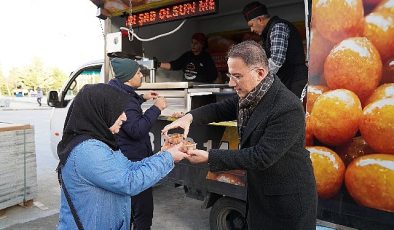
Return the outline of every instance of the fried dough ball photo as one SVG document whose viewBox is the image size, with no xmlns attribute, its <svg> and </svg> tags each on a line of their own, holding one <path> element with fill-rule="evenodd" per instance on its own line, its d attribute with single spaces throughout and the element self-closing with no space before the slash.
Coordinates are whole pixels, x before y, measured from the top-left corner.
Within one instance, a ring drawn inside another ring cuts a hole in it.
<svg viewBox="0 0 394 230">
<path fill-rule="evenodd" d="M 383 67 L 383 74 L 382 78 L 381 83 L 394 83 L 394 58 L 385 63 Z"/>
<path fill-rule="evenodd" d="M 350 91 L 345 89 L 339 89 L 326 92 L 318 97 L 313 107 L 311 114 L 311 122 L 314 136 L 321 142 L 331 146 L 335 146 L 343 144 L 351 140 L 355 135 L 358 130 L 359 123 L 362 115 L 362 110 L 360 101 L 357 96 L 357 95 Z"/>
<path fill-rule="evenodd" d="M 306 123 L 305 144 L 307 146 L 312 146 L 313 144 L 313 131 L 310 119 L 310 115 L 309 112 L 306 112 L 306 116 L 305 119 Z"/>
<path fill-rule="evenodd" d="M 350 0 L 346 1 L 340 0 L 317 0 L 312 2 L 312 22 L 315 28 L 327 39 L 334 43 L 337 43 L 347 38 L 361 36 L 363 32 L 364 10 L 362 0 Z"/>
<path fill-rule="evenodd" d="M 330 198 L 337 194 L 342 185 L 344 177 L 345 171 L 345 166 L 341 159 L 335 152 L 330 149 L 326 147 L 320 146 L 315 146 L 311 147 L 305 147 L 310 152 L 310 156 L 316 181 L 318 195 L 322 198 Z"/>
<path fill-rule="evenodd" d="M 387 83 L 389 84 L 384 84 L 378 87 L 368 99 L 366 102 L 366 106 L 367 105 L 375 101 L 386 98 L 394 98 L 394 83 Z"/>
<path fill-rule="evenodd" d="M 394 57 L 394 14 L 386 12 L 373 12 L 365 17 L 364 36 L 368 38 L 372 42 L 379 52 L 382 60 L 384 62 L 390 58 Z"/>
<path fill-rule="evenodd" d="M 361 119 L 360 126 L 360 132 L 363 137 L 367 142 L 375 151 L 383 153 L 394 153 L 394 98 L 385 98 L 376 101 L 366 106 L 363 111 L 363 115 Z"/>
<path fill-rule="evenodd" d="M 327 84 L 330 89 L 341 89 L 341 88 L 350 90 L 358 96 L 362 102 L 366 100 L 378 86 L 381 80 L 382 70 L 382 62 L 379 53 L 375 47 L 367 38 L 359 37 L 355 38 L 351 38 L 344 40 L 334 47 L 326 59 L 324 66 L 324 74 Z"/>
<path fill-rule="evenodd" d="M 394 212 L 394 154 L 372 154 L 370 155 L 363 156 L 354 160 L 348 167 L 345 174 L 345 184 L 349 193 L 356 202 L 364 206 L 381 210 L 392 212 Z"/>
<path fill-rule="evenodd" d="M 361 136 L 357 136 L 359 137 L 354 137 L 350 142 L 340 146 L 335 149 L 335 150 L 339 155 L 346 165 L 348 165 L 355 159 L 361 156 L 367 155 L 368 154 L 375 153 L 375 152 Z"/>
<path fill-rule="evenodd" d="M 374 12 L 387 12 L 393 14 L 394 14 L 394 0 L 385 0 L 381 2 L 374 10 Z"/>
<path fill-rule="evenodd" d="M 380 4 L 383 0 L 363 0 L 364 8 L 364 13 L 367 14 L 371 12 L 376 6 Z"/>
<path fill-rule="evenodd" d="M 334 44 L 329 41 L 322 36 L 321 35 L 316 29 L 312 29 L 310 35 L 311 42 L 310 43 L 310 56 L 308 66 L 309 75 L 312 76 L 320 75 L 323 72 L 324 62 L 327 56 L 334 45 Z"/>
<path fill-rule="evenodd" d="M 307 112 L 311 112 L 314 104 L 317 98 L 325 92 L 329 90 L 329 88 L 325 86 L 321 85 L 308 85 L 307 92 L 307 105 L 306 103 Z"/>
</svg>

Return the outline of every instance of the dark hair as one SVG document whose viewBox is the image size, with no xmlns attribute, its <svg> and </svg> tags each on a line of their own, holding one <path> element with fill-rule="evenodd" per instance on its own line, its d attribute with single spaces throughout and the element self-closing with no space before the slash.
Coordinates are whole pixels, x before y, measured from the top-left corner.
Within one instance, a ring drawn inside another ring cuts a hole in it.
<svg viewBox="0 0 394 230">
<path fill-rule="evenodd" d="M 227 56 L 227 60 L 229 58 L 240 58 L 244 61 L 247 66 L 259 66 L 263 67 L 268 68 L 268 60 L 266 54 L 264 50 L 260 44 L 256 42 L 251 40 L 249 40 L 233 45 L 228 52 Z"/>
</svg>

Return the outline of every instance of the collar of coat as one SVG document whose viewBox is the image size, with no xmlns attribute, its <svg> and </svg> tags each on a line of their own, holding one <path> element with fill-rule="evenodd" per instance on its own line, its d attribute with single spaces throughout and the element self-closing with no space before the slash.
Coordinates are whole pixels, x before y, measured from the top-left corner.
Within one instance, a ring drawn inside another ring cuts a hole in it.
<svg viewBox="0 0 394 230">
<path fill-rule="evenodd" d="M 273 105 L 274 105 L 274 101 L 279 89 L 281 84 L 282 84 L 280 80 L 277 76 L 274 76 L 274 81 L 269 89 L 254 110 L 249 119 L 249 121 L 247 125 L 243 131 L 243 133 L 241 141 L 241 146 L 243 146 L 244 145 L 251 134 L 257 127 L 261 122 L 262 120 L 266 118 L 272 109 Z"/>
</svg>

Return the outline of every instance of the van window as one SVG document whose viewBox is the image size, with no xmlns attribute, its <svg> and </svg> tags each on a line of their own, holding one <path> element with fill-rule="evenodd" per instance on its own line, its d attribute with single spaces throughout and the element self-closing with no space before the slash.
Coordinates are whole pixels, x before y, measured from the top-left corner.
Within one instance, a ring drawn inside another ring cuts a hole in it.
<svg viewBox="0 0 394 230">
<path fill-rule="evenodd" d="M 92 84 L 99 83 L 100 81 L 100 68 L 96 68 L 98 69 L 86 69 L 79 73 L 73 81 L 66 90 L 65 99 L 63 100 L 68 101 L 74 98 L 75 96 L 79 91 L 85 84 Z"/>
</svg>

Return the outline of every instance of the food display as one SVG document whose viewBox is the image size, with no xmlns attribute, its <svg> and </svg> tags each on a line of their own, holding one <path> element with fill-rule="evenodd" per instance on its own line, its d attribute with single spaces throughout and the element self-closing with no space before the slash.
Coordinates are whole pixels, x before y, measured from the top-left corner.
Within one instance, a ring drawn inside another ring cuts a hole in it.
<svg viewBox="0 0 394 230">
<path fill-rule="evenodd" d="M 349 194 L 349 199 L 362 206 L 385 211 L 394 212 L 394 0 L 312 0 L 312 12 L 309 69 L 309 84 L 307 92 L 306 139 L 307 148 L 310 152 L 316 178 L 319 197 L 324 198 L 332 198 L 344 192 Z"/>
<path fill-rule="evenodd" d="M 164 137 L 164 143 L 162 147 L 162 150 L 165 150 L 172 147 L 173 146 L 182 143 L 181 151 L 183 151 L 185 152 L 189 150 L 193 150 L 196 149 L 196 145 L 198 145 L 190 138 L 184 138 L 183 134 L 175 133 L 173 134 L 169 134 L 168 136 Z"/>
</svg>

